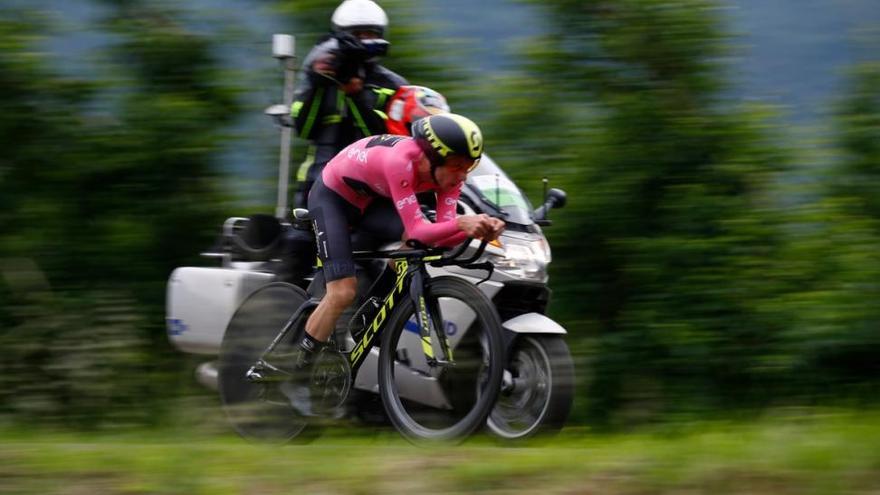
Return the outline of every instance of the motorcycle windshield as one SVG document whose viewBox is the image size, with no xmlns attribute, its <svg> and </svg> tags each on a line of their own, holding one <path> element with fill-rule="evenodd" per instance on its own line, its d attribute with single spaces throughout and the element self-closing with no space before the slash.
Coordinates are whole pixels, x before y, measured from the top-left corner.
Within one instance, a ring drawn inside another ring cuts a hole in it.
<svg viewBox="0 0 880 495">
<path fill-rule="evenodd" d="M 531 216 L 532 208 L 528 200 L 522 192 L 510 179 L 498 165 L 484 153 L 476 169 L 469 173 L 466 183 L 480 193 L 481 199 L 504 211 L 507 215 L 504 221 L 525 225 L 530 225 L 534 223 Z"/>
</svg>

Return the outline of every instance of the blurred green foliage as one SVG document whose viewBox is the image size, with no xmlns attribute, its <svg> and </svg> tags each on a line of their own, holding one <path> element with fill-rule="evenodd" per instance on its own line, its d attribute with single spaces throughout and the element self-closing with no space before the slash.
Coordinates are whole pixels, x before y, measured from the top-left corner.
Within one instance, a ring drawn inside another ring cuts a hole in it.
<svg viewBox="0 0 880 495">
<path fill-rule="evenodd" d="M 762 127 L 762 113 L 723 101 L 720 58 L 726 44 L 710 2 L 602 1 L 574 5 L 570 2 L 549 2 L 546 8 L 562 37 L 544 40 L 534 51 L 528 76 L 541 77 L 530 113 L 519 118 L 510 138 L 521 142 L 541 114 L 555 115 L 549 175 L 557 175 L 572 197 L 569 209 L 556 214 L 559 225 L 549 232 L 554 250 L 556 313 L 564 323 L 574 322 L 575 334 L 591 336 L 592 380 L 581 388 L 592 421 L 648 419 L 666 413 L 695 413 L 746 404 L 742 401 L 767 398 L 774 370 L 768 364 L 779 351 L 774 342 L 784 323 L 761 311 L 764 304 L 781 290 L 771 273 L 782 246 L 780 217 L 768 189 L 777 179 L 785 159 Z M 528 156 L 547 155 L 541 148 Z"/>
<path fill-rule="evenodd" d="M 174 13 L 149 7 L 147 2 L 106 2 L 109 14 L 102 28 L 118 35 L 106 63 L 107 80 L 87 83 L 66 79 L 50 72 L 53 60 L 35 50 L 35 43 L 52 28 L 31 12 L 18 11 L 0 21 L 0 127 L 2 154 L 0 258 L 3 272 L 0 345 L 0 411 L 28 420 L 100 424 L 106 419 L 126 422 L 151 420 L 174 382 L 175 357 L 165 341 L 163 319 L 164 282 L 173 267 L 195 256 L 209 241 L 220 202 L 216 151 L 223 138 L 222 128 L 236 112 L 235 91 L 222 82 L 209 40 L 191 33 L 175 21 Z"/>
<path fill-rule="evenodd" d="M 719 4 L 710 1 L 618 0 L 585 2 L 553 1 L 539 3 L 552 21 L 553 34 L 533 45 L 528 66 L 505 86 L 501 124 L 489 132 L 522 180 L 541 172 L 569 190 L 570 206 L 555 214 L 557 224 L 548 231 L 555 254 L 552 273 L 555 301 L 551 309 L 584 342 L 587 352 L 575 415 L 594 424 L 624 424 L 678 415 L 697 417 L 730 410 L 846 396 L 870 399 L 880 371 L 868 355 L 876 355 L 876 320 L 868 289 L 877 285 L 876 240 L 847 210 L 826 207 L 825 198 L 835 196 L 827 186 L 814 191 L 821 200 L 797 203 L 790 137 L 774 125 L 772 111 L 731 101 L 722 78 L 726 48 L 734 42 L 722 30 Z M 849 104 L 849 121 L 869 122 L 878 116 L 869 104 Z M 844 164 L 869 147 L 851 145 L 843 164 L 831 161 L 839 177 L 853 178 L 853 168 Z M 852 98 L 859 102 L 878 88 L 866 81 L 854 85 Z M 861 153 L 864 168 L 876 170 L 878 162 Z"/>
<path fill-rule="evenodd" d="M 795 160 L 803 144 L 779 125 L 773 110 L 731 100 L 724 74 L 726 51 L 735 41 L 723 31 L 715 1 L 616 0 L 532 2 L 548 23 L 548 33 L 523 45 L 519 70 L 479 77 L 480 68 L 462 66 L 456 57 L 466 46 L 438 36 L 435 25 L 417 15 L 417 3 L 387 0 L 392 50 L 386 65 L 414 83 L 432 86 L 447 95 L 454 111 L 479 117 L 490 152 L 534 199 L 539 199 L 541 175 L 569 193 L 569 206 L 550 215 L 555 224 L 546 231 L 553 248 L 551 314 L 567 328 L 580 376 L 572 423 L 614 425 L 721 414 L 781 404 L 876 400 L 880 375 L 880 308 L 878 304 L 880 209 L 876 194 L 880 172 L 880 70 L 875 64 L 854 68 L 833 120 L 835 142 L 822 146 L 820 167 L 804 168 Z M 223 192 L 218 153 L 240 108 L 238 97 L 244 89 L 226 75 L 215 54 L 224 41 L 195 33 L 168 4 L 130 0 L 101 1 L 108 14 L 94 29 L 112 36 L 101 76 L 77 81 L 52 72 L 53 59 L 36 48 L 53 27 L 40 16 L 22 9 L 5 9 L 0 24 L 0 344 L 0 415 L 13 419 L 86 426 L 160 422 L 169 402 L 191 391 L 191 363 L 169 348 L 163 326 L 164 283 L 173 267 L 194 263 L 233 206 Z M 300 54 L 327 29 L 335 1 L 269 2 L 296 28 Z"/>
</svg>

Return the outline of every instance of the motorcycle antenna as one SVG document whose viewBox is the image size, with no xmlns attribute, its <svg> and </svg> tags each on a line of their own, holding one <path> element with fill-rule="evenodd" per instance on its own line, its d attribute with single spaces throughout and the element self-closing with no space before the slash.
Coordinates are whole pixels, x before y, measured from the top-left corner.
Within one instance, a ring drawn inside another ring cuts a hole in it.
<svg viewBox="0 0 880 495">
<path fill-rule="evenodd" d="M 284 73 L 283 104 L 288 114 L 292 105 L 294 90 L 294 78 L 296 70 L 295 40 L 294 36 L 286 34 L 274 34 L 272 39 L 273 57 L 279 60 L 283 68 Z M 291 145 L 291 127 L 282 125 L 281 132 L 278 190 L 276 213 L 276 217 L 283 220 L 287 215 L 287 202 Z"/>
<path fill-rule="evenodd" d="M 547 177 L 545 175 L 542 179 L 543 187 L 543 200 L 545 204 L 546 204 L 548 197 L 548 185 L 549 181 Z M 549 208 L 545 214 L 545 220 L 549 213 L 549 212 Z"/>
<path fill-rule="evenodd" d="M 495 190 L 496 194 L 496 199 L 495 204 L 500 207 L 500 174 L 496 173 L 495 176 L 496 182 L 496 186 Z"/>
</svg>

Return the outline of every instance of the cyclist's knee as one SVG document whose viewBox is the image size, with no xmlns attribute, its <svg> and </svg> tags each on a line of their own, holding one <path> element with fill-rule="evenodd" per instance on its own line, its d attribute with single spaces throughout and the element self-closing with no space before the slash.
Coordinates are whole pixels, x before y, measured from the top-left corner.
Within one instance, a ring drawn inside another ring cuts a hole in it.
<svg viewBox="0 0 880 495">
<path fill-rule="evenodd" d="M 357 282 L 355 277 L 349 277 L 332 281 L 327 283 L 327 288 L 326 297 L 333 306 L 343 308 L 348 306 L 354 302 L 357 291 Z"/>
</svg>

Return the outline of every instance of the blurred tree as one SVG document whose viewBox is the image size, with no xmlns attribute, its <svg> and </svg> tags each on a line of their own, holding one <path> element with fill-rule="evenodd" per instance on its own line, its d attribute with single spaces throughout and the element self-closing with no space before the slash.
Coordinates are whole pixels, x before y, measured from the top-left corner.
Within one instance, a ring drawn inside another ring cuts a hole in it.
<svg viewBox="0 0 880 495">
<path fill-rule="evenodd" d="M 841 101 L 837 114 L 837 125 L 839 129 L 839 145 L 843 152 L 843 160 L 834 189 L 836 196 L 853 198 L 859 201 L 855 212 L 880 221 L 880 198 L 877 193 L 880 189 L 880 62 L 862 64 L 852 71 L 846 95 Z"/>
<path fill-rule="evenodd" d="M 115 194 L 94 198 L 90 210 L 101 216 L 99 231 L 115 237 L 119 246 L 140 254 L 137 262 L 123 249 L 117 251 L 118 258 L 109 260 L 122 271 L 108 273 L 110 281 L 122 276 L 148 281 L 164 280 L 171 269 L 183 259 L 194 257 L 206 241 L 205 232 L 214 232 L 224 217 L 219 211 L 217 151 L 226 137 L 223 127 L 234 118 L 238 110 L 235 87 L 226 82 L 215 57 L 211 40 L 188 30 L 177 14 L 169 8 L 159 8 L 147 1 L 106 1 L 113 13 L 106 23 L 107 29 L 117 34 L 121 41 L 112 50 L 116 80 L 110 83 L 125 90 L 116 93 L 116 125 L 102 128 L 100 137 L 108 148 L 102 155 L 104 159 L 89 179 L 91 185 L 108 184 Z M 149 282 L 143 298 L 156 299 L 155 282 Z M 201 238 L 181 239 L 180 232 L 202 233 Z"/>
<path fill-rule="evenodd" d="M 217 175 L 213 165 L 223 126 L 236 113 L 235 93 L 221 81 L 209 41 L 186 30 L 172 11 L 135 1 L 109 1 L 106 28 L 116 33 L 115 55 L 108 63 L 112 78 L 86 83 L 62 79 L 49 70 L 52 62 L 35 45 L 51 28 L 24 11 L 9 9 L 0 24 L 0 146 L 4 151 L 0 164 L 3 231 L 0 235 L 4 298 L 0 310 L 4 353 L 0 375 L 0 410 L 38 420 L 74 421 L 88 425 L 105 421 L 142 421 L 156 417 L 152 406 L 164 400 L 176 368 L 164 368 L 179 359 L 162 359 L 167 348 L 163 321 L 164 283 L 172 268 L 197 255 L 220 220 Z"/>
<path fill-rule="evenodd" d="M 842 396 L 850 399 L 875 400 L 880 389 L 880 361 L 876 358 L 880 350 L 880 305 L 875 303 L 880 296 L 880 208 L 877 193 L 880 182 L 880 64 L 864 63 L 854 68 L 837 106 L 835 118 L 837 154 L 821 176 L 825 196 L 801 209 L 800 228 L 793 232 L 793 244 L 799 250 L 786 258 L 800 261 L 799 271 L 803 274 L 799 289 L 786 302 L 793 308 L 787 341 L 797 350 L 795 362 L 798 390 L 817 396 Z"/>
<path fill-rule="evenodd" d="M 553 276 L 556 298 L 552 311 L 579 336 L 590 335 L 592 381 L 582 389 L 587 403 L 579 402 L 577 411 L 600 423 L 656 417 L 661 413 L 693 413 L 766 400 L 781 370 L 771 365 L 779 349 L 775 342 L 786 321 L 764 311 L 765 302 L 785 288 L 772 278 L 774 259 L 783 244 L 774 198 L 768 194 L 785 159 L 772 143 L 761 113 L 723 99 L 722 61 L 728 39 L 719 26 L 720 15 L 712 1 L 676 2 L 664 0 L 602 0 L 590 2 L 558 1 L 540 2 L 552 21 L 550 34 L 532 43 L 526 73 L 506 83 L 501 124 L 495 128 L 510 161 L 506 162 L 534 175 L 536 168 L 569 189 L 571 206 L 555 215 L 557 223 L 549 232 L 554 250 Z"/>
</svg>

